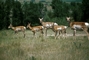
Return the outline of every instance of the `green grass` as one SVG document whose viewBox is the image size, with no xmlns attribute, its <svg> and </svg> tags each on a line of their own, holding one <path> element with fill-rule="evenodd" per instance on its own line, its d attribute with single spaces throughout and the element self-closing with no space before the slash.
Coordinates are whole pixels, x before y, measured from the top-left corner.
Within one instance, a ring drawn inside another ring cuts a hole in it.
<svg viewBox="0 0 89 60">
<path fill-rule="evenodd" d="M 34 38 L 31 31 L 27 30 L 26 31 L 26 38 L 23 38 L 23 34 L 20 32 L 17 34 L 13 34 L 15 33 L 11 30 L 4 30 L 0 31 L 0 60 L 89 60 L 89 41 L 86 36 L 77 36 L 75 41 L 72 36 L 68 37 L 65 39 L 56 39 L 55 41 L 54 36 L 50 36 L 54 34 L 51 30 L 48 30 L 48 32 L 49 36 L 47 37 L 41 38 L 40 36 L 39 38 L 39 33 L 37 33 L 38 38 L 37 36 L 37 38 Z M 68 35 L 69 34 L 72 32 L 69 28 L 67 31 Z M 84 34 L 84 32 L 82 32 L 78 31 L 77 34 L 79 33 Z"/>
</svg>

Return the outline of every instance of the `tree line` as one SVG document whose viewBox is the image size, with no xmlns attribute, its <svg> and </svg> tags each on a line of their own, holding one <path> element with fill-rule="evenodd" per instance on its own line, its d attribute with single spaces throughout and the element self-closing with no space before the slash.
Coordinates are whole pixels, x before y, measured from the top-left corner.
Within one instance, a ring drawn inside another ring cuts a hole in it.
<svg viewBox="0 0 89 60">
<path fill-rule="evenodd" d="M 47 6 L 49 5 L 45 4 L 45 5 L 40 2 L 39 3 L 31 2 L 33 1 L 21 3 L 19 1 L 15 0 L 7 0 L 4 2 L 1 1 L 3 0 L 0 0 L 0 30 L 5 29 L 7 29 L 10 23 L 12 23 L 14 27 L 15 26 L 22 25 L 26 26 L 28 22 L 32 23 L 33 27 L 35 25 L 41 25 L 39 19 L 37 18 L 42 17 L 44 18 L 44 21 L 51 21 L 59 23 L 57 24 L 62 24 L 67 25 L 65 17 L 67 16 L 71 16 L 73 17 L 75 21 L 84 21 L 89 22 L 88 19 L 89 19 L 88 15 L 89 17 L 89 3 L 88 5 L 89 1 L 87 0 L 82 0 L 84 1 L 77 3 L 79 2 L 64 2 L 60 0 L 52 0 L 51 4 L 50 5 L 52 8 L 52 10 L 47 10 Z"/>
</svg>

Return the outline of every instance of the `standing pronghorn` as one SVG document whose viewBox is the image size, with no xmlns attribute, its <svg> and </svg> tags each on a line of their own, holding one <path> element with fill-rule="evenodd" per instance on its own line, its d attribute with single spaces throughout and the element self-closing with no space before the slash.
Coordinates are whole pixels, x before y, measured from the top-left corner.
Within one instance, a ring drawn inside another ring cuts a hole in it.
<svg viewBox="0 0 89 60">
<path fill-rule="evenodd" d="M 87 35 L 89 40 L 89 35 L 88 31 L 89 23 L 85 22 L 71 22 L 71 17 L 66 17 L 67 20 L 70 24 L 70 26 L 73 30 L 73 36 L 75 36 L 77 28 L 78 29 L 82 29 Z"/>
<path fill-rule="evenodd" d="M 55 22 L 43 22 L 43 18 L 39 18 L 41 24 L 44 26 L 45 30 L 45 36 L 47 36 L 47 31 L 48 29 L 52 29 L 52 27 L 54 23 Z M 55 25 L 58 25 L 56 22 Z"/>
<path fill-rule="evenodd" d="M 57 37 L 62 33 L 63 34 L 63 38 L 66 37 L 66 32 L 67 26 L 61 25 L 55 25 L 54 26 L 55 22 L 52 27 L 52 28 L 55 33 L 55 39 L 57 39 Z M 58 36 L 57 35 L 58 33 Z"/>
<path fill-rule="evenodd" d="M 24 26 L 19 26 L 13 27 L 11 23 L 8 27 L 9 28 L 13 29 L 15 32 L 16 34 L 18 31 L 22 31 L 24 35 L 25 38 L 25 33 L 26 27 Z"/>
<path fill-rule="evenodd" d="M 40 31 L 43 37 L 44 32 L 43 31 L 44 27 L 42 26 L 36 26 L 32 27 L 30 23 L 28 23 L 27 28 L 31 29 L 32 33 L 33 31 L 33 36 L 37 35 L 36 34 L 36 32 Z"/>
</svg>

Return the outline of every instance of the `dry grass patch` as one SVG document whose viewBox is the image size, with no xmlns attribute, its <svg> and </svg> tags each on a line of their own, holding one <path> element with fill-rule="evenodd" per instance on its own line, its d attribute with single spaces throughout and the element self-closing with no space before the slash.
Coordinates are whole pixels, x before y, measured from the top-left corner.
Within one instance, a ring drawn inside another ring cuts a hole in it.
<svg viewBox="0 0 89 60">
<path fill-rule="evenodd" d="M 14 34 L 12 30 L 2 30 L 4 31 L 0 31 L 0 60 L 89 60 L 89 41 L 86 36 L 77 36 L 75 41 L 74 39 L 73 41 L 73 37 L 71 36 L 70 36 L 65 39 L 56 39 L 55 41 L 54 37 L 54 33 L 53 32 L 49 30 L 48 33 L 49 31 L 48 35 L 50 36 L 44 37 L 44 39 L 40 37 L 37 38 L 33 38 L 32 32 L 28 30 L 26 30 L 26 38 L 23 38 L 23 36 L 21 32 L 17 34 Z M 69 31 L 68 29 L 68 33 L 70 33 Z M 40 34 L 38 33 L 37 33 L 38 35 Z"/>
</svg>

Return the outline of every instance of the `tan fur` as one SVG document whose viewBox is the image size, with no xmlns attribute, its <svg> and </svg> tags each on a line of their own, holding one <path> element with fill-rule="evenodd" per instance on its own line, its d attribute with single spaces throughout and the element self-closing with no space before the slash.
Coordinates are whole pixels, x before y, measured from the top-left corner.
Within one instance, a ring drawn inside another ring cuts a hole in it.
<svg viewBox="0 0 89 60">
<path fill-rule="evenodd" d="M 52 29 L 52 27 L 54 23 L 55 22 L 43 22 L 43 18 L 39 18 L 41 24 L 44 26 L 45 30 L 45 36 L 47 36 L 47 31 L 48 29 Z M 57 24 L 57 23 L 56 22 L 56 24 Z"/>
<path fill-rule="evenodd" d="M 24 35 L 25 38 L 25 33 L 26 27 L 24 26 L 19 26 L 13 27 L 11 23 L 8 27 L 9 28 L 13 29 L 15 32 L 16 34 L 18 31 L 22 31 Z"/>
<path fill-rule="evenodd" d="M 89 40 L 89 34 L 87 30 L 88 30 L 88 28 L 85 24 L 85 22 L 73 22 L 71 21 L 71 17 L 66 17 L 67 20 L 70 24 L 70 26 L 73 30 L 73 36 L 75 36 L 77 28 L 74 28 L 74 25 L 78 25 L 82 27 L 81 28 L 87 35 Z"/>
<path fill-rule="evenodd" d="M 55 32 L 55 39 L 57 39 L 58 36 L 60 35 L 61 32 L 63 34 L 64 37 L 64 34 L 66 35 L 66 28 L 67 28 L 67 25 L 65 29 L 65 26 L 62 25 L 57 26 L 53 25 L 52 29 L 53 29 L 54 32 Z M 57 34 L 59 35 L 57 36 Z M 58 33 L 59 33 L 59 34 Z"/>
<path fill-rule="evenodd" d="M 33 31 L 33 36 L 35 36 L 36 32 L 40 31 L 43 36 L 44 32 L 43 31 L 44 27 L 42 26 L 36 26 L 32 27 L 30 24 L 30 22 L 27 26 L 27 28 L 31 29 L 32 33 Z"/>
</svg>

